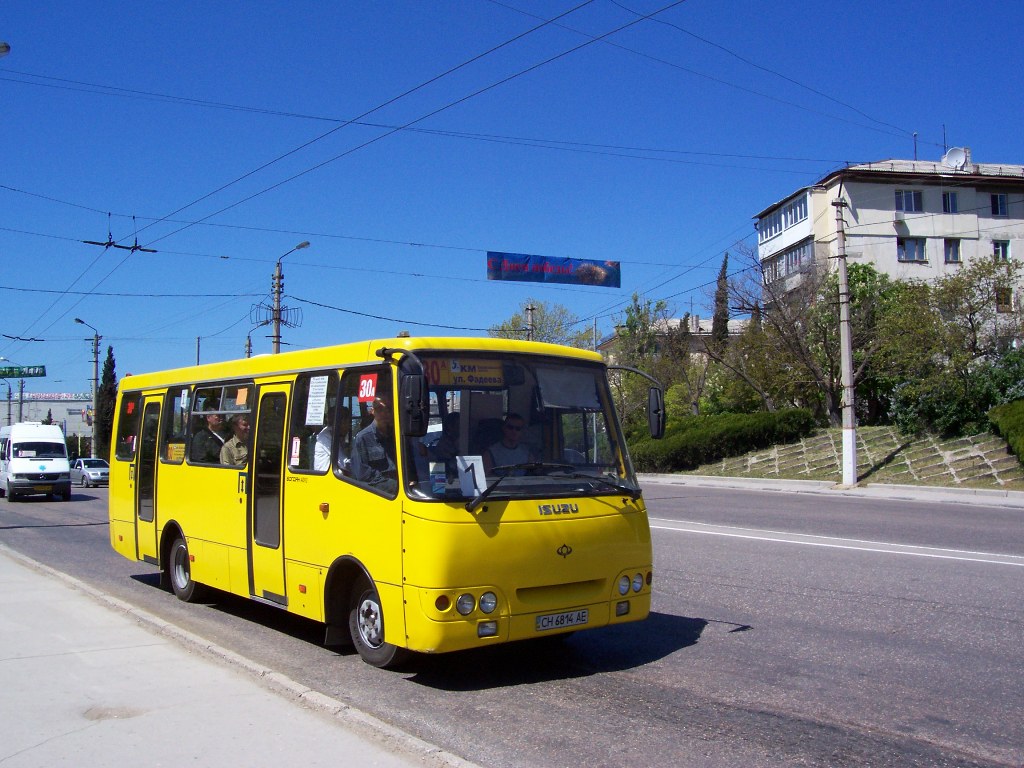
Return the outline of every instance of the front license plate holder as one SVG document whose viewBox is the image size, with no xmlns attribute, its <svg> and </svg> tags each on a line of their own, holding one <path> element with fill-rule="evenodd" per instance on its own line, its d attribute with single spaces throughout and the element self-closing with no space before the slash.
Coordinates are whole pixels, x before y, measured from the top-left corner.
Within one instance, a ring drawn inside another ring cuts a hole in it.
<svg viewBox="0 0 1024 768">
<path fill-rule="evenodd" d="M 537 616 L 535 626 L 536 632 L 543 632 L 585 625 L 589 622 L 589 609 L 581 609 L 566 612 Z"/>
</svg>

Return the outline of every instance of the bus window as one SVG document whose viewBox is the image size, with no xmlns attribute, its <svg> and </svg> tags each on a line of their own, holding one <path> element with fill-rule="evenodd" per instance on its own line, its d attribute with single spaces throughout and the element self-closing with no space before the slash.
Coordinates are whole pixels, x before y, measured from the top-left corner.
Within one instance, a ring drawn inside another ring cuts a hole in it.
<svg viewBox="0 0 1024 768">
<path fill-rule="evenodd" d="M 250 415 L 251 399 L 254 387 L 251 382 L 241 383 L 206 385 L 197 387 L 192 398 L 188 455 L 190 463 L 222 466 L 220 456 L 221 448 L 232 436 L 228 420 L 235 415 Z"/>
<path fill-rule="evenodd" d="M 141 412 L 140 395 L 136 392 L 123 395 L 118 422 L 118 430 L 114 456 L 119 460 L 130 461 L 134 459 L 136 447 L 136 440 Z"/>
<path fill-rule="evenodd" d="M 397 493 L 397 464 L 395 434 L 395 423 L 391 371 L 387 368 L 349 370 L 342 376 L 342 405 L 350 410 L 353 418 L 353 426 L 359 425 L 352 439 L 349 457 L 351 464 L 350 478 L 353 482 L 393 498 Z"/>
<path fill-rule="evenodd" d="M 287 465 L 291 471 L 312 471 L 325 474 L 331 467 L 331 458 L 334 453 L 334 435 L 341 433 L 341 442 L 345 443 L 346 429 L 351 423 L 344 409 L 339 415 L 338 401 L 338 376 L 334 371 L 299 375 L 296 381 L 292 410 Z"/>
<path fill-rule="evenodd" d="M 168 392 L 165 402 L 161 461 L 180 464 L 184 459 L 185 455 L 186 437 L 189 413 L 189 389 L 185 387 Z"/>
</svg>

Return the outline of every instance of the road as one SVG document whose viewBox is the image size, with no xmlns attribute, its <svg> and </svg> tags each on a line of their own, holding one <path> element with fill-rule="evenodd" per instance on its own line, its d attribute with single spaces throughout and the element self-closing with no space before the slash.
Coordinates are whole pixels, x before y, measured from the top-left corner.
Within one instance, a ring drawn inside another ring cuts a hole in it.
<svg viewBox="0 0 1024 768">
<path fill-rule="evenodd" d="M 24 553 L 483 766 L 871 766 L 1018 766 L 1024 763 L 1024 606 L 1024 509 L 702 488 L 654 483 L 645 486 L 655 541 L 656 585 L 653 616 L 644 624 L 577 634 L 572 639 L 421 659 L 405 673 L 384 672 L 320 646 L 319 626 L 228 595 L 212 606 L 185 605 L 161 589 L 152 567 L 122 559 L 109 549 L 103 489 L 75 490 L 72 502 L 0 502 L 0 541 Z"/>
</svg>

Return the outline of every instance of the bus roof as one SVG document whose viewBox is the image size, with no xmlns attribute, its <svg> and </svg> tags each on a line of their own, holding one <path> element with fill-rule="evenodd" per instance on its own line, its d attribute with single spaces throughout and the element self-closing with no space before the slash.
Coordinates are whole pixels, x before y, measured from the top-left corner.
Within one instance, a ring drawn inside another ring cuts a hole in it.
<svg viewBox="0 0 1024 768">
<path fill-rule="evenodd" d="M 403 349 L 416 353 L 431 351 L 474 352 L 499 352 L 574 358 L 589 362 L 603 362 L 603 358 L 597 352 L 548 343 L 520 341 L 487 337 L 403 337 L 383 338 L 338 345 L 244 358 L 140 374 L 126 374 L 118 384 L 121 389 L 136 390 L 182 383 L 269 375 L 321 368 L 342 367 L 381 360 L 375 352 L 383 347 Z"/>
</svg>

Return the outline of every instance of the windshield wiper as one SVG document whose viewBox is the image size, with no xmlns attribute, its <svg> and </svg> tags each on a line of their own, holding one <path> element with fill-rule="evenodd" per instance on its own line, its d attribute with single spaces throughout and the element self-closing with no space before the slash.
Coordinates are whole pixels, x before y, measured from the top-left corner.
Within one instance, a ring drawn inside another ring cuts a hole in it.
<svg viewBox="0 0 1024 768">
<path fill-rule="evenodd" d="M 497 466 L 491 469 L 495 473 L 502 473 L 479 494 L 465 505 L 467 511 L 472 512 L 483 503 L 502 481 L 517 471 L 532 472 L 542 469 L 557 470 L 563 470 L 567 471 L 573 469 L 573 464 L 538 462 L 527 462 L 525 463 Z"/>
<path fill-rule="evenodd" d="M 627 495 L 634 500 L 638 499 L 641 495 L 641 491 L 637 488 L 632 488 L 616 481 L 611 480 L 604 476 L 594 475 L 575 471 L 573 472 L 567 472 L 566 477 L 577 479 L 584 479 L 598 482 Z"/>
</svg>

